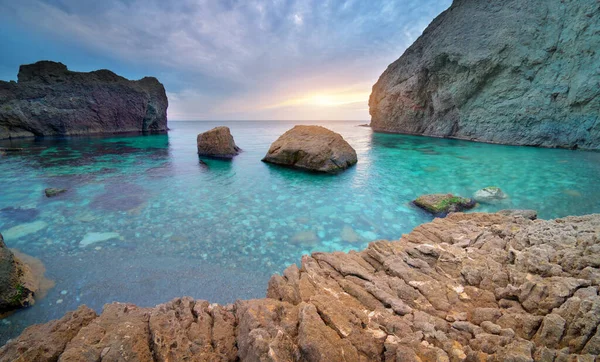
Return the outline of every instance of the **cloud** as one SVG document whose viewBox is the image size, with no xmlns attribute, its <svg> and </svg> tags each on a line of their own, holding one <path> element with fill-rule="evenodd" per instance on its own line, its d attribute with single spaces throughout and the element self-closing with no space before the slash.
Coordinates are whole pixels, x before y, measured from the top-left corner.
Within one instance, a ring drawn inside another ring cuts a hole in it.
<svg viewBox="0 0 600 362">
<path fill-rule="evenodd" d="M 316 94 L 326 89 L 338 90 L 362 85 L 361 93 L 367 93 L 381 72 L 417 37 L 432 18 L 450 5 L 451 0 L 344 1 L 316 0 L 107 0 L 100 2 L 73 0 L 0 0 L 3 16 L 23 26 L 55 37 L 76 47 L 106 55 L 126 64 L 142 64 L 163 77 L 171 98 L 170 117 L 194 118 L 202 116 L 216 118 L 232 114 L 242 117 L 253 115 L 265 117 L 281 116 L 283 112 L 264 108 L 264 104 L 274 104 L 304 97 L 300 94 Z M 312 117 L 319 118 L 319 109 Z M 359 117 L 367 117 L 363 111 Z"/>
</svg>

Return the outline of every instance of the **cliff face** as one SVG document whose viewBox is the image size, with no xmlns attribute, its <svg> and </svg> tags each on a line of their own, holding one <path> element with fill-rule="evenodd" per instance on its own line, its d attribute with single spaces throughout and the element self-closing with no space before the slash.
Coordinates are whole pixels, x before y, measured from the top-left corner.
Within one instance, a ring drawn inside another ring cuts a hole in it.
<svg viewBox="0 0 600 362">
<path fill-rule="evenodd" d="M 396 242 L 377 241 L 361 252 L 314 253 L 303 257 L 301 267 L 292 266 L 270 280 L 266 298 L 222 306 L 185 297 L 150 309 L 117 303 L 107 304 L 100 316 L 84 306 L 56 321 L 31 327 L 0 349 L 0 361 L 333 361 L 595 361 L 600 353 L 600 296 L 598 290 L 600 279 L 600 214 L 546 221 L 492 214 L 456 214 L 420 226 Z"/>
<path fill-rule="evenodd" d="M 416 42 L 396 61 L 390 65 L 374 86 L 370 99 L 371 126 L 376 131 L 436 136 L 506 144 L 593 149 L 600 149 L 600 53 L 600 3 L 596 0 L 511 0 L 497 1 L 455 0 L 451 7 L 435 19 Z"/>
<path fill-rule="evenodd" d="M 164 87 L 156 78 L 147 77 L 137 81 L 130 81 L 107 70 L 101 70 L 85 73 L 69 71 L 66 66 L 60 63 L 42 61 L 34 64 L 21 66 L 18 75 L 18 82 L 0 82 L 0 139 L 37 136 L 74 135 L 132 132 L 155 132 L 168 130 L 166 112 L 168 103 Z"/>
</svg>

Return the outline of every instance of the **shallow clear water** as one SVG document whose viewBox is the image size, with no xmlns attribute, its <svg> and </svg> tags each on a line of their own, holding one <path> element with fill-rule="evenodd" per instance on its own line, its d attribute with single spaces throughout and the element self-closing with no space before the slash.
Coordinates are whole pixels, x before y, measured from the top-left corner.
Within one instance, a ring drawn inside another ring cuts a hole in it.
<svg viewBox="0 0 600 362">
<path fill-rule="evenodd" d="M 432 217 L 410 205 L 410 201 L 424 193 L 450 192 L 467 196 L 486 186 L 500 186 L 510 197 L 503 204 L 478 207 L 478 211 L 492 211 L 503 208 L 537 208 L 542 219 L 600 212 L 600 153 L 494 145 L 399 135 L 375 134 L 357 122 L 320 123 L 342 134 L 358 153 L 359 164 L 345 173 L 334 176 L 310 174 L 260 163 L 271 142 L 297 122 L 171 122 L 169 135 L 1 142 L 0 147 L 28 146 L 26 152 L 0 156 L 0 228 L 9 246 L 41 259 L 56 286 L 32 308 L 22 310 L 0 321 L 0 344 L 21 332 L 24 327 L 56 318 L 84 303 L 97 310 L 112 300 L 150 306 L 184 295 L 226 304 L 240 298 L 264 297 L 269 276 L 300 260 L 302 254 L 318 251 L 362 249 L 375 238 L 395 239 Z M 195 142 L 197 133 L 224 124 L 230 127 L 238 145 L 245 151 L 232 161 L 205 160 L 206 166 L 199 163 Z M 69 188 L 69 193 L 48 200 L 42 193 L 46 187 Z"/>
</svg>

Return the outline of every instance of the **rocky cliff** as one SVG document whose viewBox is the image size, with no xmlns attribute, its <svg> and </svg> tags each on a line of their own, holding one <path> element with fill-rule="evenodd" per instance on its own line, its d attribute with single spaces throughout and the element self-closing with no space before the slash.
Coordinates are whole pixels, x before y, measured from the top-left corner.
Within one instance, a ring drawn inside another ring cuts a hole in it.
<svg viewBox="0 0 600 362">
<path fill-rule="evenodd" d="M 369 102 L 372 119 L 371 126 L 376 131 L 413 134 L 507 144 L 594 149 L 600 149 L 600 13 L 600 3 L 596 0 L 510 0 L 498 1 L 454 0 L 452 6 L 433 21 L 418 40 L 396 61 L 390 65 L 374 86 Z"/>
<path fill-rule="evenodd" d="M 166 112 L 168 103 L 164 87 L 156 78 L 147 77 L 137 81 L 130 81 L 107 70 L 101 70 L 85 73 L 69 71 L 64 64 L 46 61 L 21 66 L 18 75 L 18 82 L 8 82 L 0 81 L 0 139 L 37 136 L 76 135 L 134 132 L 155 132 L 167 130 Z"/>
<path fill-rule="evenodd" d="M 59 320 L 28 328 L 21 336 L 7 343 L 0 351 L 0 361 L 329 361 L 594 361 L 600 352 L 600 241 L 600 214 L 546 221 L 494 214 L 457 214 L 420 226 L 396 242 L 377 241 L 361 252 L 316 253 L 303 257 L 301 269 L 291 265 L 282 276 L 274 276 L 269 283 L 267 298 L 222 306 L 184 297 L 150 309 L 116 303 L 106 305 L 100 316 L 84 306 Z"/>
</svg>

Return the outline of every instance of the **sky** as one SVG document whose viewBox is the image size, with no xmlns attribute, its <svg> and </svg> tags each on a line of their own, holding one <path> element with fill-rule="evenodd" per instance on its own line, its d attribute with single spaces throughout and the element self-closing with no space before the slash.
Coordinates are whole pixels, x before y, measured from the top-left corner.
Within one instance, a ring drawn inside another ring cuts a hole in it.
<svg viewBox="0 0 600 362">
<path fill-rule="evenodd" d="M 19 65 L 44 60 L 60 61 L 75 71 L 109 69 L 132 80 L 155 75 L 165 86 L 169 100 L 168 119 L 177 120 L 369 120 L 368 99 L 372 86 L 388 65 L 399 57 L 437 15 L 450 6 L 452 0 L 348 0 L 342 1 L 320 0 L 0 0 L 0 80 L 16 80 Z"/>
</svg>

